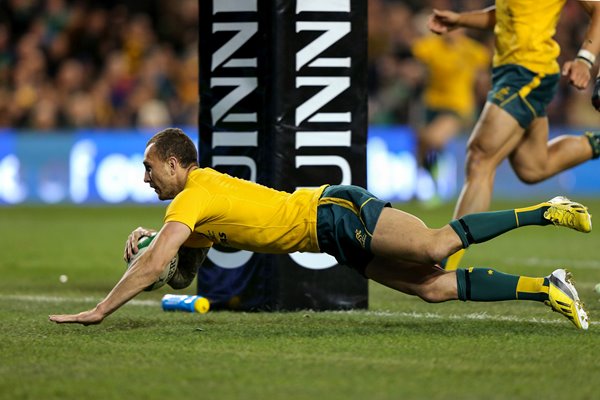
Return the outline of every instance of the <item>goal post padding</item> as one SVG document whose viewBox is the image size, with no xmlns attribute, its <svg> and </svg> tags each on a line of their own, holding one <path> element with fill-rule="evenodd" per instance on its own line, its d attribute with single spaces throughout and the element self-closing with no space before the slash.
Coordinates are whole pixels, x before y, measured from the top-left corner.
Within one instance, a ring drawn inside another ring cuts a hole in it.
<svg viewBox="0 0 600 400">
<path fill-rule="evenodd" d="M 300 187 L 315 187 L 326 183 L 366 185 L 367 85 L 367 2 L 360 0 L 273 0 L 209 0 L 201 2 L 199 50 L 200 68 L 200 99 L 199 142 L 200 164 L 238 177 L 255 181 L 280 190 L 292 191 Z M 346 266 L 338 265 L 332 257 L 322 254 L 297 253 L 290 255 L 268 255 L 215 247 L 198 274 L 198 292 L 211 300 L 213 309 L 268 310 L 292 310 L 301 309 L 334 310 L 368 307 L 368 281 Z"/>
</svg>

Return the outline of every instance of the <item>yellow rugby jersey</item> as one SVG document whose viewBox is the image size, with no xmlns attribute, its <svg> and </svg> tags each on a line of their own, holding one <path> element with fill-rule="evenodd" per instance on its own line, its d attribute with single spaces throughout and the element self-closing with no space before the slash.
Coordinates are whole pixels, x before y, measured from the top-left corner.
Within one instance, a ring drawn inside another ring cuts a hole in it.
<svg viewBox="0 0 600 400">
<path fill-rule="evenodd" d="M 553 39 L 558 21 L 566 0 L 496 0 L 496 24 L 494 30 L 496 41 L 493 63 L 494 67 L 510 64 L 517 64 L 537 73 L 548 74 L 555 74 L 560 72 L 560 67 L 557 61 L 560 51 L 558 43 Z"/>
<path fill-rule="evenodd" d="M 412 46 L 413 55 L 425 65 L 430 73 L 424 95 L 424 101 L 427 107 L 435 109 L 445 109 L 453 111 L 465 119 L 472 119 L 475 105 L 474 88 L 477 72 L 489 66 L 491 55 L 489 50 L 483 45 L 476 41 L 465 36 L 458 36 L 452 41 L 447 40 L 441 35 L 430 35 L 418 39 Z"/>
<path fill-rule="evenodd" d="M 188 176 L 184 190 L 176 196 L 166 210 L 165 222 L 176 221 L 187 225 L 193 232 L 186 245 L 193 247 L 207 247 L 217 244 L 250 251 L 279 254 L 298 251 L 311 252 L 319 252 L 316 228 L 318 200 L 326 186 L 315 189 L 300 189 L 291 194 L 283 191 L 275 190 L 253 182 L 233 177 L 208 168 L 201 168 L 192 171 Z"/>
</svg>

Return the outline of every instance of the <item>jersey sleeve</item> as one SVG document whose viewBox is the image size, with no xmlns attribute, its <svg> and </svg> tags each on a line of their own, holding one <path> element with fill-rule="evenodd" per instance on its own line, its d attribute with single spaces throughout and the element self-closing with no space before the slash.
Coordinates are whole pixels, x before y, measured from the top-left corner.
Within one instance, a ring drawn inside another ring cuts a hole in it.
<svg viewBox="0 0 600 400">
<path fill-rule="evenodd" d="M 185 189 L 176 196 L 167 208 L 164 220 L 165 223 L 173 221 L 182 223 L 189 227 L 192 232 L 194 231 L 195 227 L 204 217 L 205 208 L 202 201 L 202 193 L 197 193 L 200 191 L 193 189 Z"/>
</svg>

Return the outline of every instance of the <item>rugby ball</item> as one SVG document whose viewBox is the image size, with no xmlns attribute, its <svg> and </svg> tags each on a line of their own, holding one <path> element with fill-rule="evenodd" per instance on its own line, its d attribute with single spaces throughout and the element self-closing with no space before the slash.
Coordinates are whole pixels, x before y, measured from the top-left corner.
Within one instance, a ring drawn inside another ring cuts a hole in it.
<svg viewBox="0 0 600 400">
<path fill-rule="evenodd" d="M 152 291 L 160 288 L 166 284 L 173 276 L 176 271 L 178 264 L 178 259 L 179 257 L 177 253 L 164 268 L 158 279 L 151 285 L 144 289 L 146 291 Z M 130 268 L 134 261 L 141 256 L 145 252 L 152 241 L 157 234 L 153 234 L 155 235 L 142 237 L 138 242 L 138 251 L 131 259 L 128 264 L 128 268 Z"/>
</svg>

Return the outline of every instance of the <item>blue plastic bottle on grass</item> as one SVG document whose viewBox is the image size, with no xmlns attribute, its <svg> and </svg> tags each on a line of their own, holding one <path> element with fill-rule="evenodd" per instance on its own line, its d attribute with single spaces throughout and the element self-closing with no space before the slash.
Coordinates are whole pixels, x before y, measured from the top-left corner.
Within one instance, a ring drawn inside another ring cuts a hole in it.
<svg viewBox="0 0 600 400">
<path fill-rule="evenodd" d="M 208 312 L 210 307 L 209 301 L 204 297 L 196 295 L 181 295 L 165 294 L 162 299 L 162 307 L 164 311 L 182 311 L 204 313 Z"/>
</svg>

